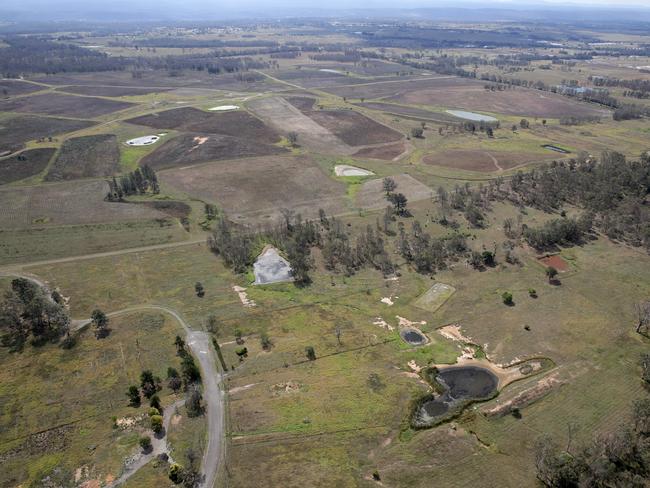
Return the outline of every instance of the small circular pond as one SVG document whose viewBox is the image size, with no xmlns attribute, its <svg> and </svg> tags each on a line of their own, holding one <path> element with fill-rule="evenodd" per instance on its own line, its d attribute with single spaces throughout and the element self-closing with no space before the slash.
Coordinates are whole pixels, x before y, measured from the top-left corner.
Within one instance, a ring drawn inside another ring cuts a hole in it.
<svg viewBox="0 0 650 488">
<path fill-rule="evenodd" d="M 415 346 L 424 344 L 428 342 L 426 336 L 419 331 L 415 329 L 409 328 L 404 328 L 400 333 L 400 335 L 404 341 L 410 344 Z"/>
</svg>

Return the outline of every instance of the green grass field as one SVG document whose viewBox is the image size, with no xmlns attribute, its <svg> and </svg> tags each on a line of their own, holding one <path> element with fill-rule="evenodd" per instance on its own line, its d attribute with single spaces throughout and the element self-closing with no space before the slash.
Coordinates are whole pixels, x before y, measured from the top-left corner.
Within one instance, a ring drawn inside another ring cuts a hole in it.
<svg viewBox="0 0 650 488">
<path fill-rule="evenodd" d="M 22 353 L 10 354 L 1 349 L 0 398 L 4 406 L 1 416 L 0 455 L 3 467 L 0 479 L 3 485 L 39 486 L 42 478 L 49 475 L 67 485 L 74 479 L 108 481 L 119 476 L 124 458 L 138 451 L 138 438 L 147 426 L 139 417 L 146 412 L 147 405 L 135 409 L 129 406 L 125 392 L 130 384 L 138 384 L 140 371 L 147 368 L 164 379 L 168 365 L 178 367 L 180 362 L 175 353 L 174 338 L 181 328 L 165 317 L 154 313 L 133 313 L 112 318 L 110 322 L 110 336 L 97 340 L 90 329 L 81 332 L 74 348 L 66 351 L 57 345 L 48 345 L 37 348 L 28 345 Z M 164 388 L 160 394 L 163 405 L 173 402 L 173 394 Z M 134 425 L 129 427 L 114 427 L 115 419 L 133 419 Z"/>
</svg>

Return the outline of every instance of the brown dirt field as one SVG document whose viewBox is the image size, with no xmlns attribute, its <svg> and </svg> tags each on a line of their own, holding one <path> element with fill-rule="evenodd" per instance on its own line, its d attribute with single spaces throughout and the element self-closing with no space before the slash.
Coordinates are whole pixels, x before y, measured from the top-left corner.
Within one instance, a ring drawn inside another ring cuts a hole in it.
<svg viewBox="0 0 650 488">
<path fill-rule="evenodd" d="M 36 84 L 28 82 L 17 80 L 10 80 L 6 79 L 4 80 L 0 80 L 0 98 L 7 96 L 11 96 L 24 94 L 33 92 L 45 89 L 46 87 Z"/>
<path fill-rule="evenodd" d="M 220 113 L 212 113 L 189 107 L 185 107 L 147 115 L 127 120 L 129 123 L 147 126 L 158 129 L 173 129 L 181 131 L 227 135 L 261 143 L 272 144 L 279 140 L 278 134 L 267 126 L 260 120 L 243 110 Z"/>
<path fill-rule="evenodd" d="M 7 155 L 22 148 L 25 142 L 41 138 L 46 138 L 92 126 L 95 123 L 87 121 L 33 116 L 13 116 L 0 119 L 0 157 Z"/>
<path fill-rule="evenodd" d="M 362 208 L 376 209 L 383 208 L 390 205 L 383 190 L 383 178 L 377 178 L 363 183 L 356 196 L 356 206 Z M 391 176 L 397 184 L 396 193 L 403 193 L 407 198 L 409 202 L 430 199 L 433 194 L 431 189 L 406 173 L 398 175 Z"/>
<path fill-rule="evenodd" d="M 24 179 L 37 174 L 44 170 L 47 166 L 51 158 L 56 151 L 54 148 L 42 148 L 38 149 L 24 151 L 19 154 L 0 160 L 0 185 Z"/>
<path fill-rule="evenodd" d="M 170 89 L 150 87 L 149 88 L 141 87 L 113 86 L 99 86 L 75 85 L 56 89 L 59 91 L 70 93 L 90 96 L 109 97 L 135 96 L 139 95 L 143 95 L 156 92 L 164 92 Z"/>
<path fill-rule="evenodd" d="M 108 185 L 102 181 L 90 181 L 80 182 L 76 181 L 30 187 L 0 189 L 0 206 L 3 210 L 0 214 L 0 228 L 11 229 L 48 225 L 82 224 L 116 222 L 136 220 L 163 219 L 167 216 L 163 213 L 137 204 L 105 202 L 104 198 L 108 190 Z"/>
<path fill-rule="evenodd" d="M 292 132 L 298 133 L 298 144 L 313 151 L 331 154 L 348 154 L 352 152 L 351 148 L 323 127 L 307 116 L 283 98 L 279 97 L 256 98 L 248 103 L 248 107 L 268 124 L 280 133 L 285 134 Z"/>
<path fill-rule="evenodd" d="M 423 163 L 439 166 L 470 171 L 487 172 L 492 172 L 510 169 L 528 162 L 557 159 L 557 157 L 552 155 L 517 152 L 493 151 L 471 150 L 445 150 L 428 155 L 423 158 Z"/>
<path fill-rule="evenodd" d="M 399 143 L 376 147 L 363 148 L 352 155 L 352 157 L 386 160 L 392 160 L 406 151 L 404 142 L 399 142 Z"/>
<path fill-rule="evenodd" d="M 304 114 L 336 136 L 345 143 L 351 146 L 360 146 L 398 141 L 403 138 L 402 134 L 367 117 L 353 110 L 313 110 L 305 107 L 309 104 L 308 99 L 302 97 L 286 99 Z"/>
<path fill-rule="evenodd" d="M 557 271 L 561 272 L 565 272 L 569 270 L 569 265 L 561 256 L 557 255 L 553 255 L 539 258 L 539 262 L 548 267 L 554 267 Z"/>
<path fill-rule="evenodd" d="M 355 105 L 396 115 L 411 118 L 447 123 L 459 123 L 458 119 L 446 113 L 434 112 L 418 108 L 378 102 L 367 102 L 363 103 L 357 103 Z"/>
<path fill-rule="evenodd" d="M 109 176 L 119 172 L 120 154 L 116 136 L 111 134 L 95 135 L 69 139 L 64 142 L 54 162 L 45 178 L 46 181 L 54 181 L 69 180 L 87 177 Z"/>
<path fill-rule="evenodd" d="M 128 108 L 135 104 L 126 102 L 99 98 L 68 95 L 56 93 L 42 94 L 0 101 L 0 111 L 4 111 L 26 113 L 38 113 L 47 115 L 73 117 L 88 119 Z"/>
<path fill-rule="evenodd" d="M 274 221 L 281 218 L 280 209 L 289 207 L 306 218 L 312 218 L 318 216 L 318 209 L 322 208 L 329 214 L 337 214 L 345 211 L 345 200 L 346 186 L 329 178 L 316 163 L 309 158 L 302 157 L 271 157 L 240 160 L 231 163 L 220 163 L 170 170 L 159 173 L 160 180 L 195 197 L 218 203 L 233 220 L 248 224 L 253 224 Z"/>
<path fill-rule="evenodd" d="M 285 148 L 261 143 L 257 141 L 216 134 L 185 133 L 178 136 L 166 142 L 141 160 L 142 165 L 147 164 L 156 169 L 185 166 L 212 161 L 279 154 L 287 152 Z"/>
<path fill-rule="evenodd" d="M 469 85 L 439 89 L 406 90 L 400 94 L 390 97 L 390 100 L 406 104 L 439 106 L 472 111 L 483 111 L 511 115 L 537 117 L 559 118 L 563 116 L 607 116 L 608 111 L 558 95 L 552 93 L 520 88 L 498 92 L 485 91 L 482 83 L 477 82 Z"/>
</svg>

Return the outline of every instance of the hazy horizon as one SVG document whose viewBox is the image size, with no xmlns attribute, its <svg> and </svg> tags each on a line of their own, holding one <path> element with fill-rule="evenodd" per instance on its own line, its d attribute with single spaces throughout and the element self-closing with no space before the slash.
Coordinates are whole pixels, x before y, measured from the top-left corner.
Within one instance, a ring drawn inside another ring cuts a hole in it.
<svg viewBox="0 0 650 488">
<path fill-rule="evenodd" d="M 328 16 L 347 15 L 355 11 L 377 15 L 393 15 L 397 12 L 417 14 L 423 12 L 432 12 L 432 18 L 457 20 L 459 11 L 494 11 L 496 16 L 484 20 L 518 20 L 523 12 L 536 12 L 558 10 L 575 10 L 596 15 L 600 12 L 614 12 L 614 16 L 606 16 L 601 20 L 616 19 L 650 21 L 650 16 L 635 17 L 631 12 L 650 12 L 650 6 L 646 0 L 556 0 L 534 1 L 522 3 L 511 0 L 499 0 L 489 3 L 473 1 L 454 2 L 444 1 L 408 0 L 400 2 L 399 6 L 388 0 L 353 1 L 335 0 L 324 4 L 306 0 L 195 0 L 184 2 L 173 0 L 117 0 L 109 3 L 97 0 L 84 1 L 74 0 L 63 0 L 55 2 L 48 0 L 5 0 L 0 7 L 0 20 L 11 21 L 89 20 L 102 21 L 199 20 L 220 20 L 239 16 L 246 17 Z M 535 20 L 534 15 L 528 14 L 529 20 Z M 476 19 L 468 18 L 468 20 L 483 20 L 480 16 Z M 133 14 L 136 18 L 130 18 L 129 13 Z"/>
</svg>

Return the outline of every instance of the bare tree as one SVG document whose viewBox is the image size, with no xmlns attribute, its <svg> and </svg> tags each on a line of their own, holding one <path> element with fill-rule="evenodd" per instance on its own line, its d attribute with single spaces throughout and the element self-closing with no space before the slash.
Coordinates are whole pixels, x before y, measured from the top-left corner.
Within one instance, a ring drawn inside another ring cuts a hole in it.
<svg viewBox="0 0 650 488">
<path fill-rule="evenodd" d="M 337 339 L 338 344 L 341 345 L 341 336 L 342 330 L 341 332 L 341 327 L 337 325 L 335 328 L 335 335 Z"/>
<path fill-rule="evenodd" d="M 394 179 L 390 177 L 387 177 L 383 179 L 383 188 L 386 193 L 387 196 L 397 188 L 397 184 L 394 180 Z"/>
<path fill-rule="evenodd" d="M 640 334 L 647 335 L 650 324 L 650 301 L 642 301 L 644 302 L 639 302 L 634 305 L 634 309 L 635 313 L 637 319 L 636 332 Z"/>
</svg>

